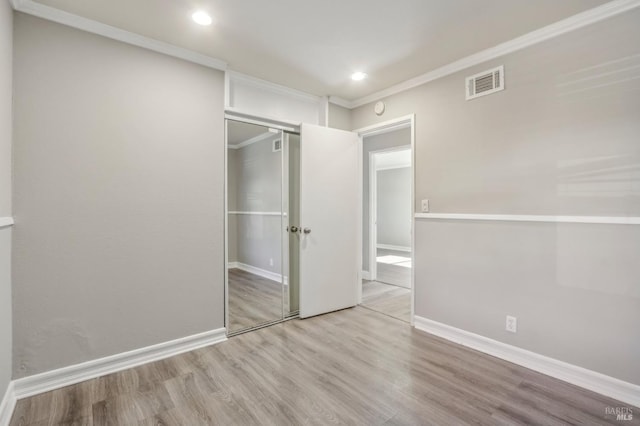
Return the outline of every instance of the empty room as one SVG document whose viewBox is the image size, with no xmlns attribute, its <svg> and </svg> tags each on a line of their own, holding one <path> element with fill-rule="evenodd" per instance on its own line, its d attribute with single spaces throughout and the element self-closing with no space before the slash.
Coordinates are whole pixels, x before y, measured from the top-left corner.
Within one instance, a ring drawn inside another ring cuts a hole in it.
<svg viewBox="0 0 640 426">
<path fill-rule="evenodd" d="M 640 0 L 399 0 L 300 1 L 142 0 L 0 0 L 0 426 L 55 425 L 640 425 Z"/>
</svg>

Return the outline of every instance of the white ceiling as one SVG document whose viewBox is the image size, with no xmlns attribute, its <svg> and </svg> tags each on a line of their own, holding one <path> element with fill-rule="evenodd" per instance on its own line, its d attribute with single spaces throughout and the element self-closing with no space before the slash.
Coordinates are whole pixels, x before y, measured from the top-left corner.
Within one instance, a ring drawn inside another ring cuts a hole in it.
<svg viewBox="0 0 640 426">
<path fill-rule="evenodd" d="M 36 0 L 40 3 L 126 30 L 227 61 L 230 69 L 317 95 L 332 95 L 351 100 L 376 92 L 464 57 L 606 2 L 605 0 L 282 0 Z M 202 28 L 191 21 L 190 16 L 197 8 L 206 10 L 213 16 L 214 25 Z M 369 78 L 361 82 L 352 82 L 348 76 L 355 70 L 367 71 Z"/>
<path fill-rule="evenodd" d="M 411 167 L 411 152 L 410 148 L 405 150 L 388 152 L 380 153 L 376 154 L 375 160 L 376 170 L 382 170 L 396 168 L 407 167 Z"/>
</svg>

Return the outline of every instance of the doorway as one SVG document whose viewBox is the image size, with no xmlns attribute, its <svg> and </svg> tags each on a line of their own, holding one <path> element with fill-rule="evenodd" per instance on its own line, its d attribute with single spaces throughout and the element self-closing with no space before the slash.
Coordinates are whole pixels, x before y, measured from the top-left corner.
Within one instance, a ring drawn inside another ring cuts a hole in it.
<svg viewBox="0 0 640 426">
<path fill-rule="evenodd" d="M 413 131 L 412 120 L 405 120 L 397 124 L 379 129 L 372 129 L 371 133 L 362 132 L 363 202 L 362 306 L 406 322 L 410 323 L 412 318 L 413 294 L 413 198 Z"/>
</svg>

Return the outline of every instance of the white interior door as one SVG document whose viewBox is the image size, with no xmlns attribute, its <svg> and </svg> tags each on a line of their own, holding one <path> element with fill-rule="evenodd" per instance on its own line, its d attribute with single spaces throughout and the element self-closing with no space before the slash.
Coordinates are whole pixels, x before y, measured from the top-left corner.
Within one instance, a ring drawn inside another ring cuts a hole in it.
<svg viewBox="0 0 640 426">
<path fill-rule="evenodd" d="M 355 133 L 311 125 L 303 124 L 301 128 L 301 146 L 300 150 L 301 170 L 300 222 L 301 227 L 300 274 L 300 317 L 304 318 L 354 306 L 357 302 L 359 280 L 360 244 L 360 223 L 361 205 L 359 177 L 358 137 Z"/>
</svg>

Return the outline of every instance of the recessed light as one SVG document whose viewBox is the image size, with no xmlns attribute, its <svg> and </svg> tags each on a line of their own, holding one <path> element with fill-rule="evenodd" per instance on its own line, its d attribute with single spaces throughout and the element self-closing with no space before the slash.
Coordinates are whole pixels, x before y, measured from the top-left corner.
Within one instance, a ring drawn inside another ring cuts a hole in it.
<svg viewBox="0 0 640 426">
<path fill-rule="evenodd" d="M 354 72 L 351 76 L 352 80 L 356 81 L 360 81 L 366 78 L 367 76 L 367 74 L 363 72 L 359 71 L 358 72 Z"/>
<path fill-rule="evenodd" d="M 211 16 L 207 13 L 203 11 L 196 11 L 192 16 L 192 18 L 196 23 L 200 25 L 207 26 L 211 24 L 212 20 Z"/>
</svg>

